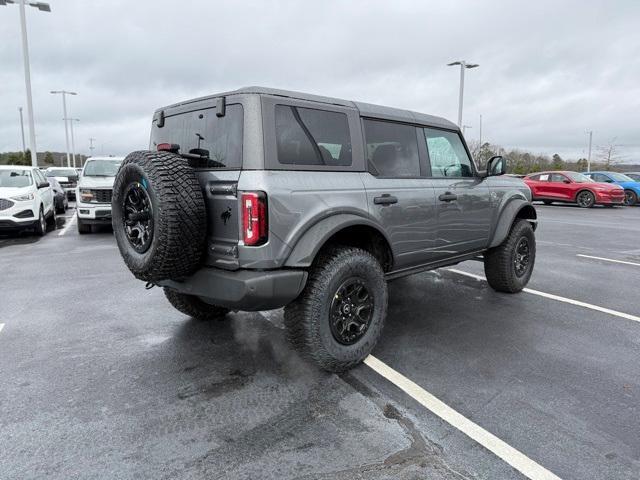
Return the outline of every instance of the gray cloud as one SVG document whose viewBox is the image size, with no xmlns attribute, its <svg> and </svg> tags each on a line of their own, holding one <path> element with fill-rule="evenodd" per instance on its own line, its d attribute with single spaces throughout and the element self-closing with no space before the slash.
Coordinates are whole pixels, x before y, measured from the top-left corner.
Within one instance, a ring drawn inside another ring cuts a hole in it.
<svg viewBox="0 0 640 480">
<path fill-rule="evenodd" d="M 50 89 L 72 89 L 81 94 L 69 100 L 72 115 L 81 119 L 77 129 L 77 148 L 87 154 L 89 137 L 97 137 L 98 152 L 121 154 L 147 146 L 151 113 L 159 106 L 188 98 L 254 84 L 305 91 L 416 110 L 457 119 L 458 71 L 445 63 L 462 58 L 482 65 L 466 75 L 464 123 L 472 126 L 466 137 L 477 139 L 479 114 L 484 115 L 483 138 L 507 146 L 572 157 L 584 155 L 587 129 L 594 129 L 594 144 L 603 144 L 616 136 L 628 161 L 640 161 L 640 31 L 637 27 L 640 5 L 637 1 L 541 2 L 472 1 L 464 2 L 301 1 L 243 2 L 150 0 L 126 1 L 51 0 L 52 14 L 28 10 L 34 101 L 39 150 L 64 150 L 61 98 L 49 94 Z M 0 56 L 0 151 L 16 149 L 20 143 L 17 106 L 25 104 L 17 6 L 0 7 L 0 32 L 4 40 Z"/>
</svg>

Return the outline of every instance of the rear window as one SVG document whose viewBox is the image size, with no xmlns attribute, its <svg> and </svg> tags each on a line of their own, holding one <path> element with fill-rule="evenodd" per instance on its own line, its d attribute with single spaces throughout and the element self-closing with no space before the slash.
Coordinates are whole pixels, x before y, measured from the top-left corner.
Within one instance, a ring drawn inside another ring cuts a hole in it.
<svg viewBox="0 0 640 480">
<path fill-rule="evenodd" d="M 242 165 L 243 115 L 242 105 L 237 104 L 226 106 L 226 114 L 222 117 L 216 116 L 216 109 L 212 108 L 166 116 L 164 126 L 159 128 L 156 122 L 152 123 L 151 148 L 156 151 L 158 144 L 166 143 L 179 145 L 179 154 L 191 154 L 194 166 L 202 168 L 218 168 L 239 169 Z"/>
<path fill-rule="evenodd" d="M 51 168 L 46 171 L 45 175 L 48 177 L 76 177 L 79 175 L 75 169 L 67 168 Z"/>
<path fill-rule="evenodd" d="M 343 113 L 281 105 L 275 105 L 275 112 L 277 155 L 279 163 L 289 165 L 348 166 L 352 165 L 352 150 L 347 115 Z"/>
</svg>

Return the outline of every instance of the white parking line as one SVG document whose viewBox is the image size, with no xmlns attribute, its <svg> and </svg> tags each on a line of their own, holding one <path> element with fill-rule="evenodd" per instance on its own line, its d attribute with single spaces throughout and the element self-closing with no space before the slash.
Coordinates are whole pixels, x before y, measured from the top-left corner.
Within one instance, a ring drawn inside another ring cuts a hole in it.
<svg viewBox="0 0 640 480">
<path fill-rule="evenodd" d="M 522 291 L 535 295 L 566 303 L 586 308 L 633 321 L 640 322 L 640 317 L 611 309 L 564 297 L 536 290 L 528 288 L 524 288 Z M 479 280 L 486 281 L 485 277 L 455 269 L 446 269 L 452 272 Z"/>
<path fill-rule="evenodd" d="M 611 262 L 635 266 L 640 266 L 640 263 L 638 263 L 606 258 L 581 254 L 577 254 L 576 256 L 581 257 Z"/>
<path fill-rule="evenodd" d="M 560 478 L 536 462 L 459 413 L 403 375 L 370 354 L 364 361 L 370 368 L 402 390 L 430 411 L 496 455 L 531 480 L 560 480 Z"/>
<path fill-rule="evenodd" d="M 77 217 L 75 214 L 74 216 L 69 219 L 66 223 L 62 230 L 61 229 L 59 233 L 58 231 L 58 236 L 62 236 L 65 235 L 68 230 L 71 226 L 75 224 Z"/>
</svg>

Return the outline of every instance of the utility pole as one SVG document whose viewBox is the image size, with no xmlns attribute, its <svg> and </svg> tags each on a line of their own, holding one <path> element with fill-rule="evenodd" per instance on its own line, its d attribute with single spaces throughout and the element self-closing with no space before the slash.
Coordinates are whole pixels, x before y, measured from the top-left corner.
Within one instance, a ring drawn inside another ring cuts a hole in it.
<svg viewBox="0 0 640 480">
<path fill-rule="evenodd" d="M 77 95 L 77 93 L 63 90 L 57 91 L 50 91 L 51 94 L 62 94 L 63 110 L 63 117 L 65 129 L 66 151 L 67 163 L 67 167 L 71 167 L 71 162 L 69 144 L 69 134 L 67 121 L 68 115 L 67 116 L 66 97 L 67 94 L 72 95 Z"/>
<path fill-rule="evenodd" d="M 588 161 L 587 167 L 587 171 L 590 172 L 591 170 L 591 159 L 592 143 L 592 139 L 593 131 L 591 130 L 587 132 L 589 135 L 588 154 L 587 163 Z"/>
<path fill-rule="evenodd" d="M 33 108 L 30 69 L 26 23 L 26 12 L 25 6 L 27 5 L 37 8 L 41 11 L 47 12 L 51 11 L 49 4 L 42 2 L 28 2 L 25 0 L 0 0 L 0 6 L 5 6 L 9 4 L 19 3 L 21 31 L 22 48 L 24 67 L 24 72 L 27 102 L 27 108 L 29 127 L 29 140 L 31 163 L 33 167 L 37 167 L 37 152 L 34 115 Z"/>
<path fill-rule="evenodd" d="M 464 92 L 464 73 L 465 69 L 477 68 L 480 64 L 474 64 L 468 63 L 464 61 L 458 61 L 447 64 L 449 66 L 460 65 L 460 75 L 459 94 L 458 117 L 458 124 L 459 128 L 463 128 L 462 121 L 463 102 Z"/>
<path fill-rule="evenodd" d="M 20 119 L 21 132 L 22 148 L 22 152 L 24 153 L 26 152 L 26 148 L 24 130 L 24 125 L 23 118 L 22 107 L 18 107 Z"/>
</svg>

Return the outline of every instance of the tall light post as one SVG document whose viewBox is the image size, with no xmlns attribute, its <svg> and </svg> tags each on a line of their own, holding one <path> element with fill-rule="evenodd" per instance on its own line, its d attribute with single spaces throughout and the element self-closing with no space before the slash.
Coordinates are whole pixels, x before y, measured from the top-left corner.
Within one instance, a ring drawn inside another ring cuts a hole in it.
<svg viewBox="0 0 640 480">
<path fill-rule="evenodd" d="M 90 152 L 90 156 L 93 156 L 93 151 L 95 147 L 94 148 L 93 142 L 97 140 L 94 138 L 89 138 L 90 144 L 89 148 Z"/>
<path fill-rule="evenodd" d="M 75 145 L 74 134 L 73 123 L 75 122 L 79 122 L 80 120 L 76 118 L 68 118 L 67 121 L 69 122 L 71 134 L 71 141 L 72 155 L 73 167 L 76 168 L 76 164 Z"/>
<path fill-rule="evenodd" d="M 18 107 L 20 119 L 21 134 L 22 146 L 22 152 L 24 153 L 26 152 L 26 148 L 24 130 L 24 125 L 23 118 L 22 107 Z"/>
<path fill-rule="evenodd" d="M 69 144 L 69 134 L 67 121 L 68 115 L 67 116 L 66 99 L 66 95 L 71 95 L 75 96 L 78 93 L 74 92 L 62 90 L 57 91 L 50 91 L 51 94 L 62 94 L 63 112 L 63 117 L 65 129 L 66 149 L 67 167 L 71 167 L 71 162 Z"/>
<path fill-rule="evenodd" d="M 479 139 L 480 147 L 482 147 L 482 114 L 480 114 L 479 117 Z"/>
<path fill-rule="evenodd" d="M 458 126 L 462 129 L 462 115 L 463 107 L 464 85 L 464 71 L 467 69 L 475 68 L 479 66 L 479 64 L 466 63 L 466 61 L 458 61 L 447 64 L 449 66 L 453 66 L 460 65 L 460 76 L 459 95 L 458 118 Z"/>
<path fill-rule="evenodd" d="M 462 127 L 462 131 L 463 137 L 465 137 L 466 131 L 466 129 L 474 128 L 472 126 L 468 125 L 463 125 Z"/>
<path fill-rule="evenodd" d="M 42 2 L 30 2 L 27 0 L 0 0 L 0 6 L 5 6 L 8 4 L 18 4 L 20 8 L 20 17 L 21 27 L 22 47 L 24 66 L 25 83 L 27 100 L 27 108 L 29 127 L 29 140 L 31 160 L 32 166 L 37 167 L 37 153 L 34 116 L 33 109 L 29 59 L 28 46 L 28 42 L 26 26 L 26 19 L 25 4 L 34 7 L 43 12 L 51 12 L 50 4 Z"/>
<path fill-rule="evenodd" d="M 587 132 L 589 135 L 588 153 L 587 164 L 587 171 L 590 172 L 591 162 L 592 141 L 593 132 L 592 130 L 591 130 Z"/>
</svg>

